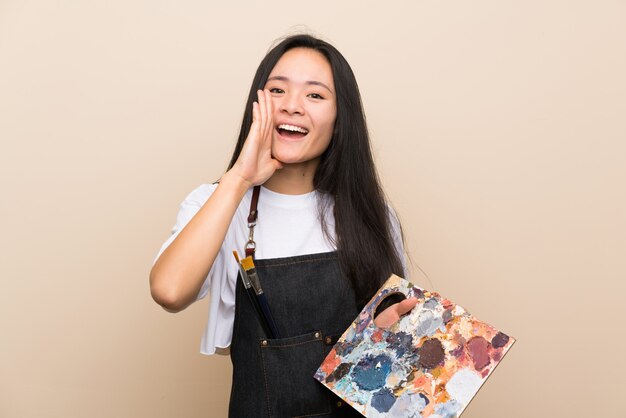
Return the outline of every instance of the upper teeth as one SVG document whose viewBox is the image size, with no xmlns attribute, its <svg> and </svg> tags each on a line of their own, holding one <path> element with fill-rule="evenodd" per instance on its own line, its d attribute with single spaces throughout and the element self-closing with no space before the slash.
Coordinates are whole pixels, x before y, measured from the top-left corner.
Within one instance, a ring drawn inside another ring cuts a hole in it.
<svg viewBox="0 0 626 418">
<path fill-rule="evenodd" d="M 278 126 L 278 129 L 288 130 L 290 131 L 299 132 L 305 134 L 309 133 L 308 132 L 308 130 L 304 129 L 304 128 L 292 125 L 284 124 L 282 124 Z"/>
</svg>

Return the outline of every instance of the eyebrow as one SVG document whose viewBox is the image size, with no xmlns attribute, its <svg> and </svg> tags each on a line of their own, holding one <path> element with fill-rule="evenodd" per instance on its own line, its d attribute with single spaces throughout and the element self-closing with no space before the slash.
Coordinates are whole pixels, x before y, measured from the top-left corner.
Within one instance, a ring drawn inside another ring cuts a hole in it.
<svg viewBox="0 0 626 418">
<path fill-rule="evenodd" d="M 309 81 L 304 82 L 309 85 L 315 85 L 320 86 L 327 89 L 331 94 L 334 94 L 330 88 L 325 84 L 321 82 L 313 80 Z M 274 77 L 269 77 L 267 80 L 268 82 L 274 80 L 284 81 L 286 82 L 290 81 L 288 77 L 282 76 L 272 76 Z"/>
</svg>

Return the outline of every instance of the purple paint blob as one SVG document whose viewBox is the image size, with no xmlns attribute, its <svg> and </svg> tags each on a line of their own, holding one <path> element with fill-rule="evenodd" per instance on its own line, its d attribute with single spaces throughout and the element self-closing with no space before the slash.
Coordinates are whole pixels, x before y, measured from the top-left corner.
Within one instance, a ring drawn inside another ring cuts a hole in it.
<svg viewBox="0 0 626 418">
<path fill-rule="evenodd" d="M 499 348 L 504 346 L 508 343 L 509 339 L 509 337 L 505 334 L 501 332 L 498 332 L 493 338 L 491 342 L 492 346 L 495 348 Z"/>
<path fill-rule="evenodd" d="M 412 350 L 413 337 L 409 334 L 401 331 L 396 333 L 390 333 L 385 340 L 388 346 L 388 349 L 391 349 L 395 351 L 398 358 L 402 357 L 406 353 Z"/>
<path fill-rule="evenodd" d="M 462 342 L 459 346 L 448 352 L 456 358 L 459 358 L 463 353 L 464 349 L 464 345 Z"/>
<path fill-rule="evenodd" d="M 355 339 L 355 341 L 347 342 L 349 341 L 339 341 L 335 346 L 336 355 L 342 357 L 344 357 L 350 354 L 354 348 L 356 346 L 361 343 L 362 339 Z"/>
</svg>

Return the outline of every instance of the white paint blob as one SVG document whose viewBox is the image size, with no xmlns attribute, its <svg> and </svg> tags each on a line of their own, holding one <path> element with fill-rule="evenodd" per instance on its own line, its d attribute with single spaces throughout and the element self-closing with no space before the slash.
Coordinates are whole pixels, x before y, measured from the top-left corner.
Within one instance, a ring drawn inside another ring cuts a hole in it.
<svg viewBox="0 0 626 418">
<path fill-rule="evenodd" d="M 458 371 L 453 375 L 446 385 L 446 390 L 452 398 L 456 400 L 465 406 L 469 403 L 480 387 L 484 379 L 480 375 L 469 369 L 464 368 Z"/>
</svg>

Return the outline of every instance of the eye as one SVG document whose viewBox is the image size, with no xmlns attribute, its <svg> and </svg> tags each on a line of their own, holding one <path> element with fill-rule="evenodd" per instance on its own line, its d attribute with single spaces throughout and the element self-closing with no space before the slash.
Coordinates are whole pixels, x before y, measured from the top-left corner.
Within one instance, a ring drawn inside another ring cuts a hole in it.
<svg viewBox="0 0 626 418">
<path fill-rule="evenodd" d="M 317 93 L 312 93 L 308 95 L 310 97 L 316 99 L 324 99 L 324 97 L 323 97 Z"/>
<path fill-rule="evenodd" d="M 274 87 L 274 88 L 269 89 L 270 93 L 274 93 L 279 94 L 285 93 L 283 92 L 285 91 L 279 88 Z"/>
</svg>

